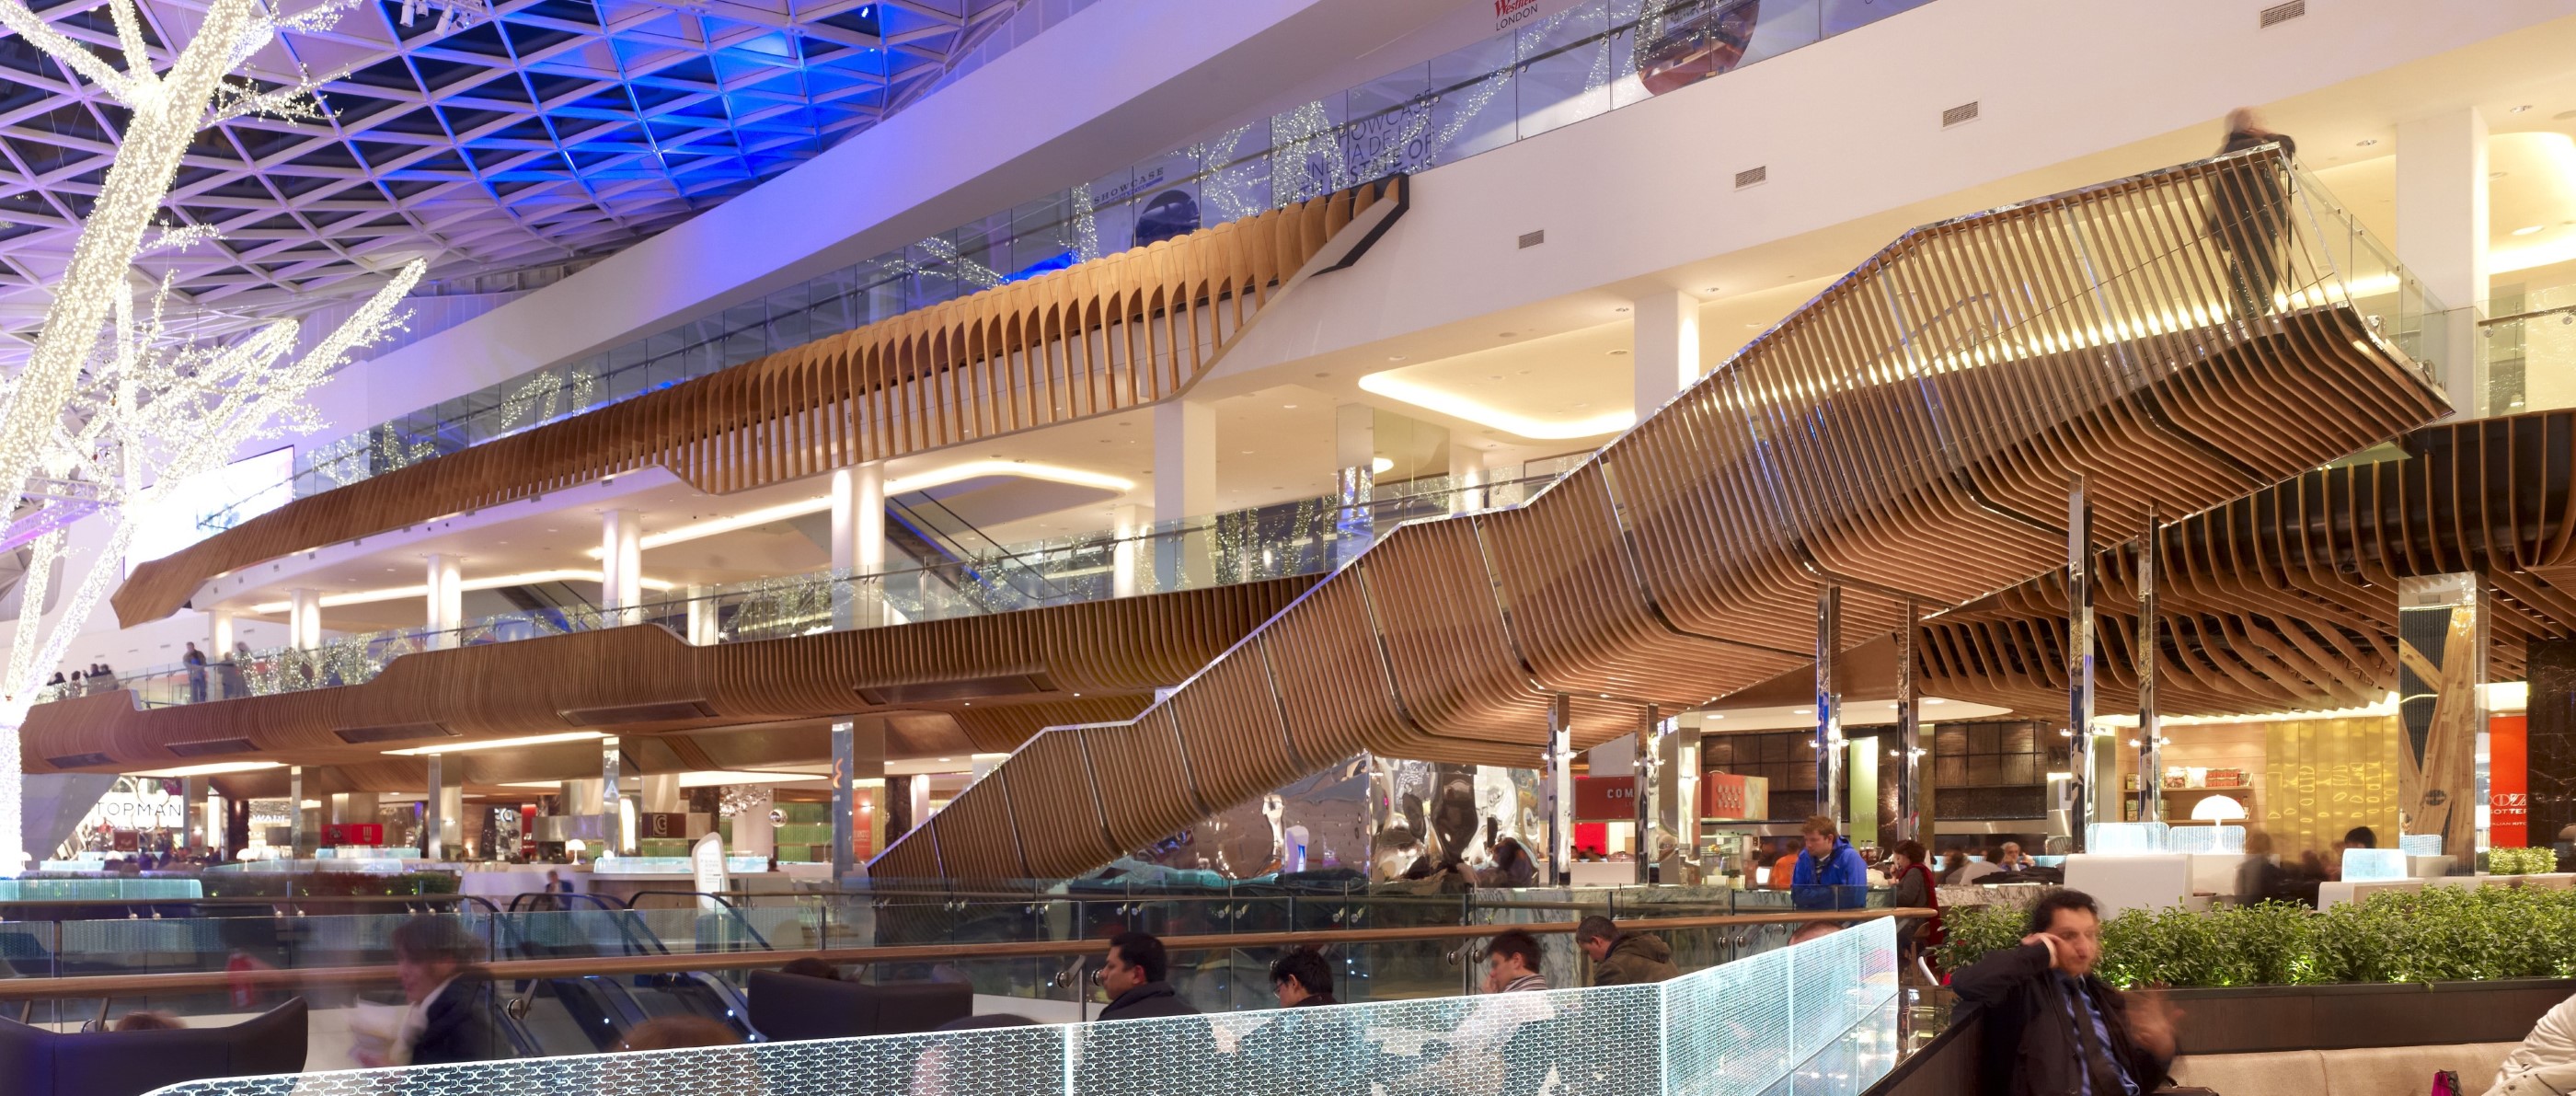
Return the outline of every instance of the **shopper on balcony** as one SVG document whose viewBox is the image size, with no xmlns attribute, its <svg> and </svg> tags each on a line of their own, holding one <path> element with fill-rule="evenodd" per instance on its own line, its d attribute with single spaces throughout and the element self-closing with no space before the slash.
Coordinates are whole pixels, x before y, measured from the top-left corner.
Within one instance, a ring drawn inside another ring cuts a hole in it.
<svg viewBox="0 0 2576 1096">
<path fill-rule="evenodd" d="M 2059 890 L 2040 899 L 2031 909 L 2021 945 L 1993 952 L 1956 972 L 1950 982 L 1960 1004 L 1954 1025 L 1982 1017 L 1983 1092 L 1991 1096 L 2144 1096 L 2166 1084 L 2168 1067 L 2176 1055 L 2173 1010 L 2153 991 L 2125 994 L 2114 990 L 2092 972 L 2101 955 L 2099 907 L 2081 891 Z"/>
<path fill-rule="evenodd" d="M 1327 1006 L 1340 1003 L 1334 998 L 1332 973 L 1329 964 L 1316 948 L 1306 947 L 1293 950 L 1274 963 L 1271 969 L 1271 977 L 1277 1001 L 1282 1008 Z"/>
<path fill-rule="evenodd" d="M 1593 986 L 1602 986 L 1661 982 L 1678 976 L 1669 944 L 1653 934 L 1623 932 L 1606 916 L 1590 915 L 1577 924 L 1576 942 L 1594 964 Z"/>
<path fill-rule="evenodd" d="M 2287 187 L 2279 172 L 2238 164 L 2225 169 L 2213 179 L 2213 213 L 2209 231 L 2226 253 L 2230 286 L 2240 319 L 2254 319 L 2276 311 L 2275 288 L 2282 275 L 2283 244 L 2290 229 Z M 2220 155 L 2245 152 L 2278 142 L 2284 157 L 2296 156 L 2296 142 L 2287 135 L 2270 130 L 2252 108 L 2238 108 L 2228 113 Z"/>
<path fill-rule="evenodd" d="M 1927 921 L 1901 921 L 1897 930 L 1901 969 L 1912 972 L 1916 961 L 1927 949 L 1937 947 L 1945 941 L 1935 881 L 1925 860 L 1925 852 L 1920 842 L 1908 840 L 1899 843 L 1891 854 L 1888 871 L 1893 888 L 1892 903 L 1897 908 L 1929 908 L 1934 912 Z"/>
<path fill-rule="evenodd" d="M 1487 994 L 1544 991 L 1549 988 L 1540 971 L 1542 963 L 1540 948 L 1534 936 L 1523 930 L 1510 930 L 1497 935 L 1484 948 L 1488 969 L 1483 988 Z"/>
<path fill-rule="evenodd" d="M 1196 1015 L 1200 1012 L 1179 996 L 1166 981 L 1169 971 L 1168 952 L 1158 937 L 1142 932 L 1128 931 L 1111 938 L 1108 956 L 1097 977 L 1112 1000 L 1094 1019 L 1108 1020 Z"/>
<path fill-rule="evenodd" d="M 1797 857 L 1791 889 L 1794 907 L 1801 909 L 1855 909 L 1863 907 L 1867 891 L 1867 868 L 1859 854 L 1838 832 L 1838 824 L 1831 816 L 1819 814 L 1808 819 L 1801 829 L 1805 852 Z"/>
<path fill-rule="evenodd" d="M 191 703 L 202 703 L 208 700 L 208 674 L 206 657 L 192 641 L 185 645 L 182 662 L 185 669 Z"/>
</svg>

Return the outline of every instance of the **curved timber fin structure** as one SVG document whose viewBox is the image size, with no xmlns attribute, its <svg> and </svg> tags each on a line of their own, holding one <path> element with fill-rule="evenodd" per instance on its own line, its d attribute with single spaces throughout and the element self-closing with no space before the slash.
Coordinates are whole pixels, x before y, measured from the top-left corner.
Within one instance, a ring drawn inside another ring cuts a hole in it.
<svg viewBox="0 0 2576 1096">
<path fill-rule="evenodd" d="M 130 627 L 177 612 L 209 579 L 270 559 L 652 467 L 665 468 L 702 491 L 720 495 L 813 477 L 839 468 L 1131 409 L 1178 396 L 1209 370 L 1273 301 L 1305 278 L 1351 265 L 1409 206 L 1409 178 L 1399 174 L 868 325 L 637 397 L 299 499 L 135 569 L 111 600 L 121 625 Z"/>
<path fill-rule="evenodd" d="M 1813 661 L 1817 594 L 1828 584 L 1843 588 L 1847 635 L 1893 631 L 1909 598 L 1930 611 L 1966 603 L 2063 566 L 2068 484 L 2079 474 L 2105 528 L 2136 528 L 2149 508 L 2177 516 L 2215 507 L 2427 422 L 2448 409 L 2435 383 L 2381 328 L 2404 328 L 2405 274 L 2386 262 L 2356 271 L 2348 235 L 2273 148 L 2163 170 L 1912 230 L 1527 504 L 1398 527 L 1130 723 L 1050 728 L 873 861 L 877 876 L 1060 877 L 1076 875 L 1193 824 L 1207 812 L 1364 752 L 1432 761 L 1536 764 L 1560 696 L 1578 749 L 1636 730 L 1650 706 L 1677 712 Z"/>
</svg>

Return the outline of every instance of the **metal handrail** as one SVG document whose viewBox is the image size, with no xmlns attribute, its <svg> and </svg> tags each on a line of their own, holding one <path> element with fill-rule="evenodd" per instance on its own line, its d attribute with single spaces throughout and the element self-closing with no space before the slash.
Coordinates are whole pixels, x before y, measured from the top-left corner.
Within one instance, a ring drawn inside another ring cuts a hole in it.
<svg viewBox="0 0 2576 1096">
<path fill-rule="evenodd" d="M 1056 942 L 928 945 L 635 957 L 505 961 L 485 968 L 496 982 L 599 975 L 617 976 L 764 969 L 807 958 L 837 964 L 1098 956 L 1107 951 L 1107 939 Z M 373 966 L 0 980 L 0 1001 L 87 999 L 100 996 L 168 996 L 209 991 L 367 986 L 394 982 L 396 972 L 389 966 Z M 1487 938 L 1513 931 L 1550 935 L 1574 933 L 1580 922 L 1553 922 L 1165 937 L 1168 951 L 1184 952 L 1228 949 Z M 1621 921 L 1621 927 L 1656 931 L 1819 922 L 1857 922 L 1880 918 L 1927 919 L 1938 913 L 1927 908 L 1825 911 Z M 1468 958 L 1455 949 L 1448 956 L 1455 963 Z"/>
<path fill-rule="evenodd" d="M 750 921 L 746 912 L 725 895 L 707 892 L 646 889 L 633 892 L 622 899 L 625 908 L 633 912 L 644 912 L 635 908 L 635 899 L 647 896 L 670 896 L 712 900 L 722 906 L 727 914 L 764 950 L 775 950 L 773 946 Z"/>
</svg>

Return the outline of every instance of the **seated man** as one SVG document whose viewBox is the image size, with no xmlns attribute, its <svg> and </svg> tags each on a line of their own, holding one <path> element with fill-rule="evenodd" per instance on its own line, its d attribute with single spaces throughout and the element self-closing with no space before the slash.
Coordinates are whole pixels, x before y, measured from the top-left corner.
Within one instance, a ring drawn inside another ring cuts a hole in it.
<svg viewBox="0 0 2576 1096">
<path fill-rule="evenodd" d="M 1549 988 L 1540 972 L 1541 954 L 1536 939 L 1524 930 L 1510 930 L 1493 937 L 1484 950 L 1490 967 L 1482 987 L 1487 994 L 1543 991 Z"/>
<path fill-rule="evenodd" d="M 1093 1019 L 1106 1020 L 1197 1015 L 1199 1011 L 1177 995 L 1167 981 L 1170 957 L 1160 938 L 1147 933 L 1131 931 L 1118 934 L 1110 940 L 1108 956 L 1098 973 L 1098 981 L 1112 999 Z"/>
<path fill-rule="evenodd" d="M 2101 954 L 2099 908 L 2081 891 L 2059 890 L 2033 905 L 2021 945 L 1996 951 L 1957 971 L 1950 982 L 1961 1007 L 1954 1024 L 1982 1016 L 1983 1091 L 1991 1096 L 2144 1096 L 2163 1086 L 2176 1051 L 2172 1009 L 2154 992 L 2120 994 L 2091 973 Z"/>
<path fill-rule="evenodd" d="M 2485 1096 L 2555 1096 L 2576 1091 L 2576 996 L 2556 1005 L 2540 1019 L 2527 1037 L 2506 1057 Z"/>
<path fill-rule="evenodd" d="M 1591 915 L 1580 921 L 1576 933 L 1576 943 L 1594 964 L 1593 986 L 1602 986 L 1660 982 L 1679 976 L 1669 945 L 1659 937 L 1650 934 L 1623 932 L 1606 916 Z"/>
</svg>

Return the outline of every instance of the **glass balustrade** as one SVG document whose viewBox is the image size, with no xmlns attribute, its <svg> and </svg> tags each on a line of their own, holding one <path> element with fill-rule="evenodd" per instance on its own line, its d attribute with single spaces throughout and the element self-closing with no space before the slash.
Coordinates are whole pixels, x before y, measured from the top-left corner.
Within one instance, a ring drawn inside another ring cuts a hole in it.
<svg viewBox="0 0 2576 1096">
<path fill-rule="evenodd" d="M 453 629 L 409 628 L 345 635 L 309 649 L 277 648 L 233 655 L 202 666 L 166 666 L 46 687 L 38 703 L 117 688 L 128 689 L 142 706 L 154 707 L 270 695 L 365 683 L 406 654 L 646 624 L 659 625 L 695 643 L 740 642 L 980 615 L 1322 573 L 1357 556 L 1375 537 L 1404 523 L 1471 508 L 1516 506 L 1576 465 L 1583 453 L 1524 464 L 1512 478 L 1463 487 L 1440 475 L 1383 486 L 1364 501 L 1312 498 L 1156 523 L 1122 537 L 1113 531 L 1005 545 L 946 561 L 870 574 L 819 572 L 667 592 L 637 607 L 610 610 L 584 604 L 518 611 L 482 618 Z"/>
<path fill-rule="evenodd" d="M 1215 224 L 1228 222 L 1395 174 L 1428 170 L 1639 102 L 1921 6 L 1930 0 L 1582 0 L 1493 37 L 946 231 L 885 254 L 583 358 L 537 370 L 299 452 L 291 495 L 304 498 L 904 313 Z M 228 528 L 258 511 L 246 504 L 225 507 L 202 524 L 210 532 Z M 244 499 L 271 498 L 272 485 Z"/>
<path fill-rule="evenodd" d="M 627 1093 L 805 1091 L 818 1076 L 849 1092 L 1218 1092 L 1271 1083 L 1295 1089 L 1422 1093 L 1574 1090 L 1619 1095 L 1794 1092 L 1833 1096 L 1862 1092 L 1892 1069 L 1899 1056 L 1899 992 L 1893 922 L 1882 918 L 1796 945 L 1769 948 L 1655 984 L 1506 994 L 1377 999 L 1372 978 L 1350 971 L 1353 1002 L 1313 1009 L 1272 1009 L 1260 956 L 1238 952 L 1173 954 L 1175 978 L 1189 978 L 1192 999 L 1217 1010 L 1211 1015 L 745 1045 L 635 1054 L 586 1054 L 478 1063 L 194 1082 L 162 1089 L 160 1096 L 330 1096 L 391 1091 L 430 1093 L 577 1091 L 616 1096 Z M 1446 968 L 1455 943 L 1427 942 L 1366 946 L 1346 961 Z"/>
</svg>

